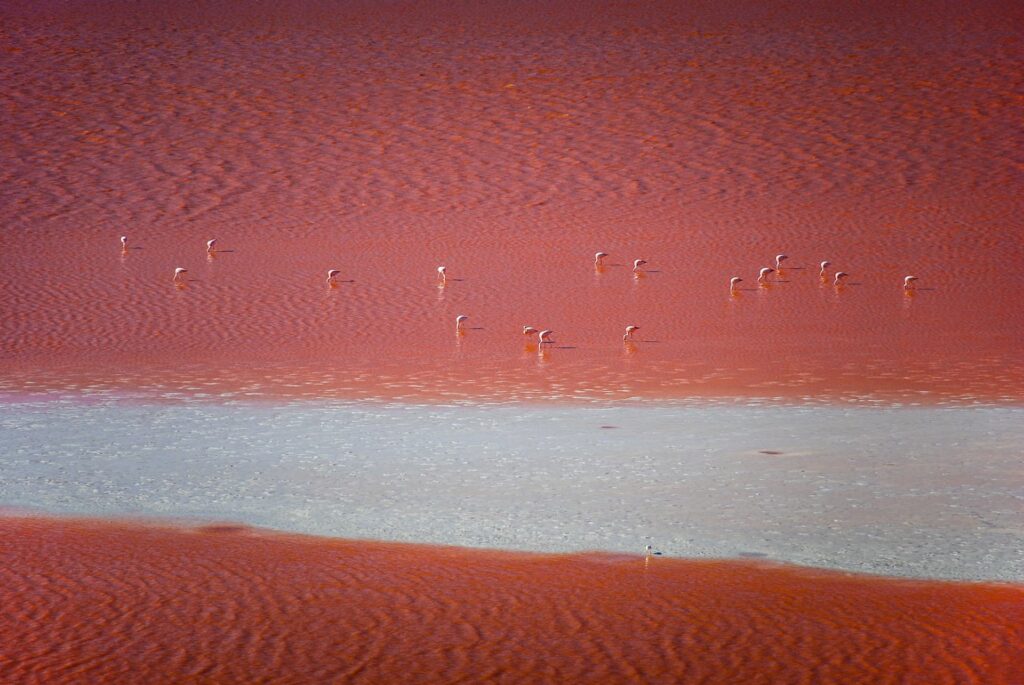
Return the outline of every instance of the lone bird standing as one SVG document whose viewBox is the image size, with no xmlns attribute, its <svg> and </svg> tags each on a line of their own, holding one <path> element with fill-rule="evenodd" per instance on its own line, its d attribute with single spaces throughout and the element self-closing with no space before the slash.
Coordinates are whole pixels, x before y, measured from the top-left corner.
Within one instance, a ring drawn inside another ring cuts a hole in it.
<svg viewBox="0 0 1024 685">
<path fill-rule="evenodd" d="M 182 276 L 189 271 L 185 268 L 177 267 L 174 273 L 173 282 L 180 284 L 183 282 Z"/>
<path fill-rule="evenodd" d="M 437 272 L 438 278 L 442 283 L 446 283 L 446 267 L 444 266 L 437 267 Z"/>
<path fill-rule="evenodd" d="M 332 286 L 335 285 L 335 280 L 336 276 L 340 274 L 340 270 L 336 269 L 331 269 L 327 271 L 327 276 L 326 280 L 327 284 Z"/>
<path fill-rule="evenodd" d="M 623 337 L 623 341 L 628 341 L 632 340 L 633 333 L 641 327 L 634 325 L 628 325 L 625 330 L 625 334 Z"/>
<path fill-rule="evenodd" d="M 211 253 L 215 252 L 215 246 L 217 242 L 216 237 L 207 241 L 207 253 Z"/>
<path fill-rule="evenodd" d="M 914 281 L 918 280 L 918 277 L 909 275 L 904 278 L 904 290 L 912 290 L 916 288 Z"/>
<path fill-rule="evenodd" d="M 595 258 L 594 262 L 595 266 L 599 267 L 603 265 L 602 260 L 609 255 L 608 253 L 602 252 L 595 252 Z"/>
<path fill-rule="evenodd" d="M 645 259 L 636 259 L 633 264 L 633 269 L 632 269 L 634 273 L 640 273 L 640 267 L 648 263 Z"/>
<path fill-rule="evenodd" d="M 122 235 L 120 238 L 120 242 L 122 247 L 122 251 L 126 251 L 128 246 L 128 240 L 127 236 Z"/>
<path fill-rule="evenodd" d="M 456 331 L 459 332 L 463 331 L 463 326 L 464 322 L 469 318 L 465 315 L 458 315 L 456 318 Z"/>
</svg>

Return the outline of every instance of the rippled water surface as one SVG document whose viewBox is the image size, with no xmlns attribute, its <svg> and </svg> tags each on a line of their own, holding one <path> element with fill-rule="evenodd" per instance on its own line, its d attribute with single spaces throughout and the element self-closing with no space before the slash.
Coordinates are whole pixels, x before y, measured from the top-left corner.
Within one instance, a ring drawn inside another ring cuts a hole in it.
<svg viewBox="0 0 1024 685">
<path fill-rule="evenodd" d="M 841 9 L 805 4 L 592 3 L 586 7 L 345 3 L 120 3 L 5 2 L 0 187 L 3 383 L 7 388 L 112 386 L 251 395 L 538 398 L 731 395 L 941 401 L 1021 401 L 1024 378 L 1019 291 L 1023 285 L 1020 129 L 1020 7 L 980 2 L 965 8 L 933 2 L 893 11 L 885 2 Z M 540 351 L 519 333 L 523 324 L 554 330 L 557 343 Z M 791 256 L 770 286 L 757 287 L 756 272 L 783 252 Z M 851 275 L 842 289 L 817 278 L 821 259 Z M 627 323 L 641 326 L 635 344 L 621 341 Z M 170 283 L 178 266 L 189 269 L 184 288 Z M 600 272 L 591 265 L 597 249 L 611 254 Z M 907 273 L 921 278 L 914 294 L 901 288 Z M 335 289 L 324 283 L 328 267 L 342 270 Z M 454 334 L 455 315 L 470 316 L 464 335 Z M 434 269 L 446 264 L 451 279 L 439 288 Z M 733 274 L 745 278 L 735 296 L 726 287 Z M 649 260 L 645 274 L 630 273 L 635 258 Z M 204 243 L 215 236 L 219 251 L 207 256 Z"/>
<path fill-rule="evenodd" d="M 70 521 L 0 519 L 0 628 L 6 676 L 22 683 L 147 682 L 249 683 L 254 682 L 512 682 L 891 683 L 973 683 L 993 685 L 1016 683 L 1024 653 L 1024 593 L 1019 587 L 882 580 L 781 567 L 608 556 L 531 556 L 286 537 L 226 526 L 173 530 Z M 56 635 L 62 648 L 50 648 Z"/>
<path fill-rule="evenodd" d="M 1024 401 L 1024 158 L 1021 153 L 1023 10 L 1014 2 L 823 3 L 805 0 L 502 2 L 4 0 L 0 19 L 0 504 L 53 512 L 227 520 L 321 534 L 554 551 L 659 547 L 666 557 L 528 556 L 293 538 L 232 525 L 179 529 L 7 517 L 0 521 L 0 678 L 17 682 L 443 682 L 1014 683 L 1023 654 L 1021 587 L 891 581 L 728 562 L 681 563 L 667 555 L 748 556 L 893 574 L 1021 581 L 1020 406 Z M 551 346 L 521 335 L 523 325 L 555 330 Z M 765 285 L 755 278 L 781 252 L 789 257 Z"/>
</svg>

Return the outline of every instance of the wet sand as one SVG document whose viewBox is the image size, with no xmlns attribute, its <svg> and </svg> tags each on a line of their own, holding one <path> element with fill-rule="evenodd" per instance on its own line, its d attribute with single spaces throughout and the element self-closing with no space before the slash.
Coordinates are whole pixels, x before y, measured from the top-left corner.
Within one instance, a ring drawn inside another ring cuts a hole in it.
<svg viewBox="0 0 1024 685">
<path fill-rule="evenodd" d="M 230 526 L 177 529 L 86 521 L 0 518 L 1 659 L 6 676 L 20 683 L 145 682 L 247 683 L 252 682 L 650 682 L 755 683 L 786 682 L 899 684 L 972 683 L 994 685 L 1016 683 L 1024 653 L 1024 590 L 1021 586 L 900 581 L 752 563 L 705 562 L 602 555 L 529 555 L 293 537 Z"/>
</svg>

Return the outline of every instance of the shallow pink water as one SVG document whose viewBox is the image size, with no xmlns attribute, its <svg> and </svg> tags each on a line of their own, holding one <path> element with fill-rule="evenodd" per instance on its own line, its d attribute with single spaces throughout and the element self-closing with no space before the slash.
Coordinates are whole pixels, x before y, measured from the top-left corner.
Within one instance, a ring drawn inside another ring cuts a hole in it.
<svg viewBox="0 0 1024 685">
<path fill-rule="evenodd" d="M 809 3 L 604 3 L 559 8 L 544 4 L 282 3 L 167 5 L 113 2 L 5 4 L 0 241 L 5 312 L 0 327 L 4 388 L 101 387 L 326 396 L 542 398 L 717 395 L 1021 402 L 1024 377 L 1020 288 L 1024 286 L 1019 125 L 1022 118 L 1020 8 L 1009 3 L 929 4 L 896 10 L 881 2 L 836 9 Z M 755 273 L 782 251 L 792 267 L 771 288 L 756 288 Z M 558 345 L 540 354 L 518 334 L 522 324 L 555 329 Z M 815 265 L 825 258 L 852 276 L 843 290 L 818 282 Z M 649 260 L 649 274 L 635 279 L 624 266 L 639 256 Z M 590 266 L 596 249 L 612 253 L 604 274 Z M 730 298 L 726 283 L 735 274 L 752 288 Z M 328 290 L 322 280 L 332 266 L 348 281 Z M 175 266 L 189 268 L 187 288 L 171 286 Z M 439 290 L 434 269 L 443 262 L 454 279 Z M 622 345 L 624 327 L 641 325 L 638 343 Z M 454 335 L 455 314 L 468 314 L 471 331 Z M 914 297 L 901 290 L 907 273 L 921 277 Z M 213 236 L 223 251 L 208 260 L 204 242 Z M 122 233 L 134 248 L 120 253 Z"/>
<path fill-rule="evenodd" d="M 1015 682 L 1024 648 L 1024 593 L 1020 586 L 901 581 L 769 565 L 596 555 L 526 555 L 266 534 L 236 526 L 177 529 L 82 521 L 0 518 L 1 669 L 18 683 L 141 682 L 249 683 L 254 682 L 724 683 L 1007 684 Z"/>
</svg>

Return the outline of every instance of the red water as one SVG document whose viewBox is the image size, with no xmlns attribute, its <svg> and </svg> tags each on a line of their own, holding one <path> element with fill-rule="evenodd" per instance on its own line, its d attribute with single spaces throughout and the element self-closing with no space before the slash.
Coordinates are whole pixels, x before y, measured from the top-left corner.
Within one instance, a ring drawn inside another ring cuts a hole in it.
<svg viewBox="0 0 1024 685">
<path fill-rule="evenodd" d="M 1020 586 L 901 581 L 755 564 L 583 555 L 543 556 L 292 537 L 226 526 L 188 530 L 77 521 L 8 518 L 0 521 L 0 680 L 13 683 L 492 682 L 595 682 L 963 684 L 1019 683 L 1024 655 L 1024 590 Z"/>
<path fill-rule="evenodd" d="M 855 3 L 841 9 L 810 2 L 497 3 L 173 3 L 104 1 L 83 3 L 13 1 L 3 5 L 0 208 L 2 388 L 109 387 L 273 395 L 502 398 L 736 395 L 1014 402 L 1024 400 L 1022 201 L 1022 11 L 1016 3 Z M 524 324 L 555 329 L 558 344 L 540 354 L 518 333 Z M 754 277 L 779 251 L 791 255 L 779 283 L 758 289 Z M 815 265 L 824 258 L 852 276 L 841 291 L 818 281 Z M 623 345 L 622 332 L 631 322 L 641 326 L 638 343 Z M 596 250 L 612 253 L 603 274 L 590 265 Z M 731 298 L 726 283 L 735 274 L 750 288 Z M 641 256 L 650 272 L 635 279 L 626 265 Z M 170 283 L 176 266 L 190 269 L 186 288 Z M 326 269 L 341 268 L 344 283 L 326 288 Z M 921 277 L 916 295 L 901 289 L 907 273 Z M 445 289 L 434 282 L 439 263 L 453 276 Z M 457 313 L 470 316 L 465 336 L 453 332 Z M 207 259 L 204 242 L 213 236 L 222 251 Z"/>
</svg>

